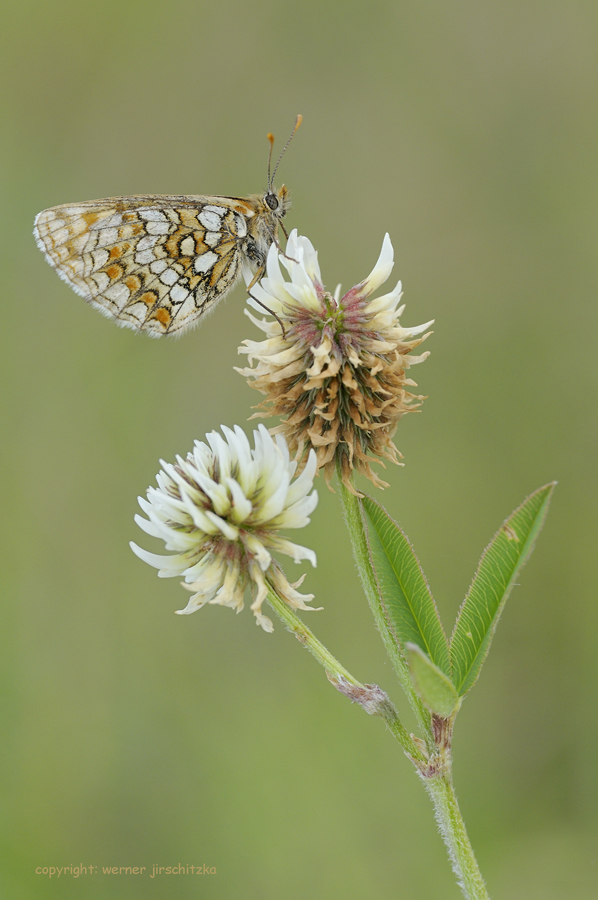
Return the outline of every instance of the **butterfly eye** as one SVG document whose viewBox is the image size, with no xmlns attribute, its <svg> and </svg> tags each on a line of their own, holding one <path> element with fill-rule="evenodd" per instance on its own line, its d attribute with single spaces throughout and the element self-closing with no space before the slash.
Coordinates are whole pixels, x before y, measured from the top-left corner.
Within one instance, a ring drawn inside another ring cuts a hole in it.
<svg viewBox="0 0 598 900">
<path fill-rule="evenodd" d="M 264 200 L 269 209 L 273 211 L 277 209 L 279 205 L 279 201 L 277 195 L 272 192 L 269 192 L 265 194 Z"/>
</svg>

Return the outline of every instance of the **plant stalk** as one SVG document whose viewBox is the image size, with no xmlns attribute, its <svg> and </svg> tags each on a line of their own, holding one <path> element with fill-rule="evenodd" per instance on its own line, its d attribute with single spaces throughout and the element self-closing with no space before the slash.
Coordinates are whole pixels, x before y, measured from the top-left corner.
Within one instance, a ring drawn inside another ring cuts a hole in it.
<svg viewBox="0 0 598 900">
<path fill-rule="evenodd" d="M 359 683 L 315 636 L 283 598 L 279 596 L 274 586 L 268 582 L 268 603 L 288 629 L 312 654 L 323 667 L 330 682 L 342 693 L 354 702 L 358 703 L 371 715 L 377 715 L 382 718 L 407 755 L 418 765 L 426 765 L 426 756 L 408 733 L 400 720 L 396 709 L 384 691 L 376 685 Z"/>
<path fill-rule="evenodd" d="M 362 509 L 358 498 L 338 478 L 345 519 L 351 539 L 354 556 L 367 599 L 386 648 L 424 736 L 427 752 L 425 761 L 410 756 L 433 802 L 437 824 L 448 851 L 451 864 L 459 885 L 467 900 L 490 900 L 467 834 L 452 783 L 451 768 L 451 741 L 454 716 L 450 719 L 442 719 L 430 713 L 415 690 L 406 661 L 387 620 L 374 570 L 370 558 L 367 534 Z"/>
<path fill-rule="evenodd" d="M 428 778 L 422 774 L 422 780 L 433 802 L 436 820 L 441 834 L 447 848 L 452 867 L 460 887 L 467 900 L 489 900 L 489 896 L 474 854 L 457 801 L 450 772 Z"/>
</svg>

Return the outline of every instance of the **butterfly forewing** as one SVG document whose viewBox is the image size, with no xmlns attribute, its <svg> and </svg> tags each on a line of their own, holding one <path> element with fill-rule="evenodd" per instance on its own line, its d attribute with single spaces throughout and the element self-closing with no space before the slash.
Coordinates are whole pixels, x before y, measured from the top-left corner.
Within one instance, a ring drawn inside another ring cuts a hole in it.
<svg viewBox="0 0 598 900">
<path fill-rule="evenodd" d="M 57 206 L 37 215 L 34 234 L 48 261 L 74 290 L 102 312 L 122 325 L 156 336 L 181 332 L 191 326 L 231 289 L 240 274 L 244 263 L 249 262 L 247 235 L 263 216 L 259 198 L 242 199 L 204 196 L 165 196 L 142 195 Z"/>
</svg>

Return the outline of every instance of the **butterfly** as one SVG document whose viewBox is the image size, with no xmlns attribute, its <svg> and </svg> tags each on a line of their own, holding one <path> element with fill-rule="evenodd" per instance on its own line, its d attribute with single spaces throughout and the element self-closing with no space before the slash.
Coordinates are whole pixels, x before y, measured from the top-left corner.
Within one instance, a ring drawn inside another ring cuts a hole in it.
<svg viewBox="0 0 598 900">
<path fill-rule="evenodd" d="M 284 185 L 277 191 L 272 184 L 279 163 L 303 118 L 299 116 L 271 176 L 273 136 L 269 134 L 268 186 L 264 194 L 246 197 L 143 195 L 96 200 L 53 207 L 40 212 L 35 219 L 34 236 L 47 261 L 73 290 L 101 312 L 121 325 L 155 336 L 180 334 L 196 324 L 232 289 L 242 274 L 255 273 L 247 291 L 263 274 L 269 247 L 277 241 L 278 229 L 290 204 L 289 192 Z"/>
</svg>

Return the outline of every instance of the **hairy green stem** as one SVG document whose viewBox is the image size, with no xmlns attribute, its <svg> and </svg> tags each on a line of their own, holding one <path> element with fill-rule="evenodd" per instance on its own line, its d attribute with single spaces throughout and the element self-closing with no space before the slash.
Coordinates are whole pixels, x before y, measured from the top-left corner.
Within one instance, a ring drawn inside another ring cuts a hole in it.
<svg viewBox="0 0 598 900">
<path fill-rule="evenodd" d="M 489 896 L 468 837 L 449 773 L 430 778 L 422 776 L 422 780 L 433 802 L 437 824 L 448 851 L 452 867 L 462 891 L 467 900 L 489 900 Z"/>
<path fill-rule="evenodd" d="M 469 840 L 453 787 L 451 773 L 451 742 L 454 717 L 443 719 L 431 715 L 415 691 L 406 660 L 387 619 L 374 569 L 371 562 L 364 514 L 358 497 L 351 493 L 339 478 L 340 493 L 346 522 L 350 535 L 354 556 L 367 599 L 386 648 L 424 736 L 427 750 L 425 762 L 410 756 L 433 802 L 437 824 L 448 851 L 452 866 L 461 889 L 468 900 L 490 900 Z"/>
<path fill-rule="evenodd" d="M 273 585 L 268 582 L 268 603 L 288 629 L 312 654 L 323 667 L 330 682 L 342 693 L 353 701 L 359 703 L 370 715 L 377 715 L 382 718 L 407 755 L 418 764 L 423 765 L 426 758 L 400 721 L 397 711 L 385 692 L 376 685 L 362 684 L 347 671 L 302 621 L 284 599 L 280 597 Z"/>
<path fill-rule="evenodd" d="M 363 687 L 359 681 L 353 677 L 315 636 L 284 599 L 280 597 L 273 585 L 268 584 L 268 601 L 271 607 L 286 626 L 295 636 L 312 654 L 324 668 L 328 677 L 332 681 L 343 681 L 358 687 Z"/>
<path fill-rule="evenodd" d="M 311 653 L 323 667 L 330 682 L 342 693 L 362 706 L 368 713 L 382 718 L 416 768 L 433 802 L 437 824 L 448 851 L 454 873 L 467 900 L 490 900 L 473 852 L 458 805 L 451 778 L 451 740 L 454 717 L 443 719 L 431 715 L 414 690 L 406 662 L 387 623 L 369 554 L 364 519 L 358 499 L 342 484 L 341 491 L 346 521 L 350 532 L 355 557 L 366 594 L 385 645 L 409 699 L 426 740 L 422 742 L 408 734 L 388 696 L 376 685 L 363 684 L 352 676 L 306 626 L 267 578 L 268 603 L 286 627 Z"/>
</svg>

